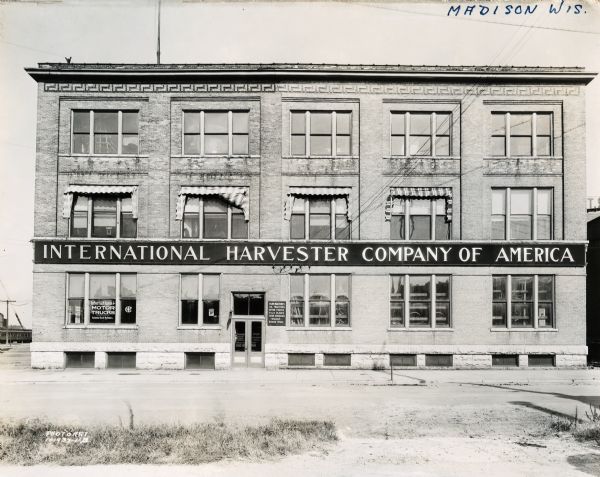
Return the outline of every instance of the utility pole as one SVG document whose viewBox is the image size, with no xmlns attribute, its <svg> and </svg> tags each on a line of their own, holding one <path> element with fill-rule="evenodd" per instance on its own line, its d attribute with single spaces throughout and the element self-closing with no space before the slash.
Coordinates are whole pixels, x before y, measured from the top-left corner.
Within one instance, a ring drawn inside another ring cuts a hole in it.
<svg viewBox="0 0 600 477">
<path fill-rule="evenodd" d="M 157 64 L 161 65 L 160 64 L 160 26 L 161 6 L 161 0 L 158 0 L 158 9 L 157 30 L 157 49 L 156 53 L 157 57 Z"/>
<path fill-rule="evenodd" d="M 0 301 L 4 301 L 6 304 L 6 337 L 5 339 L 6 345 L 9 345 L 9 303 L 13 303 L 17 301 L 15 300 L 10 300 L 6 299 L 8 300 L 0 300 Z"/>
</svg>

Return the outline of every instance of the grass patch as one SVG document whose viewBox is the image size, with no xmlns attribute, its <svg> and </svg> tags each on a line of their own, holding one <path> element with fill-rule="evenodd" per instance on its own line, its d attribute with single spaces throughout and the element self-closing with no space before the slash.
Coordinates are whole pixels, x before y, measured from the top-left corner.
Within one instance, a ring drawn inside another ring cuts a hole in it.
<svg viewBox="0 0 600 477">
<path fill-rule="evenodd" d="M 47 432 L 62 428 L 40 420 L 32 420 L 15 423 L 0 423 L 0 463 L 26 465 L 46 464 L 69 465 L 125 464 L 202 464 L 227 459 L 261 460 L 314 450 L 324 450 L 338 439 L 334 424 L 328 421 L 275 420 L 264 425 L 250 426 L 237 426 L 220 423 L 211 423 L 184 425 L 140 425 L 125 427 L 104 425 L 90 426 L 76 431 L 86 431 L 89 442 L 60 442 L 48 437 Z"/>
<path fill-rule="evenodd" d="M 550 425 L 550 429 L 556 432 L 569 432 L 573 437 L 579 441 L 593 441 L 600 447 L 600 409 L 590 404 L 590 410 L 585 412 L 586 420 L 579 419 L 577 409 L 574 417 L 560 417 L 553 419 Z"/>
</svg>

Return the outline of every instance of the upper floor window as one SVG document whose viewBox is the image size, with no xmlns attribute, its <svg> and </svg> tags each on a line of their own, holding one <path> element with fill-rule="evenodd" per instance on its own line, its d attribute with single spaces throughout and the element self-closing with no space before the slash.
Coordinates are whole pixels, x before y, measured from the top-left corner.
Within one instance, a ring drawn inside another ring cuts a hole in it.
<svg viewBox="0 0 600 477">
<path fill-rule="evenodd" d="M 452 114 L 447 112 L 391 112 L 391 156 L 426 156 L 443 157 L 451 155 L 451 128 Z"/>
<path fill-rule="evenodd" d="M 248 224 L 245 219 L 243 212 L 240 208 L 235 207 L 218 197 L 204 196 L 206 197 L 191 197 L 187 199 L 184 210 L 182 228 L 182 238 L 227 239 L 248 239 Z"/>
<path fill-rule="evenodd" d="M 183 122 L 183 155 L 249 155 L 249 111 L 184 111 Z"/>
<path fill-rule="evenodd" d="M 80 195 L 74 195 L 73 206 L 70 221 L 70 237 L 79 237 L 118 238 L 135 238 L 137 234 L 137 220 L 134 216 L 132 197 L 108 195 L 94 195 L 90 196 Z"/>
<path fill-rule="evenodd" d="M 553 220 L 553 201 L 552 188 L 506 188 L 504 189 L 492 189 L 492 216 L 491 220 L 492 240 L 552 240 Z"/>
<path fill-rule="evenodd" d="M 491 155 L 507 157 L 522 156 L 528 157 L 547 156 L 552 156 L 552 113 L 531 113 L 493 112 L 492 117 Z"/>
<path fill-rule="evenodd" d="M 293 200 L 290 222 L 290 239 L 339 240 L 346 240 L 350 239 L 350 222 L 348 218 L 347 201 L 346 197 L 295 197 Z"/>
<path fill-rule="evenodd" d="M 114 155 L 137 155 L 139 150 L 138 111 L 110 110 L 93 110 L 83 111 L 73 110 L 72 115 L 72 154 Z"/>
<path fill-rule="evenodd" d="M 296 156 L 349 156 L 351 152 L 351 113 L 342 111 L 291 111 L 291 155 Z"/>
</svg>

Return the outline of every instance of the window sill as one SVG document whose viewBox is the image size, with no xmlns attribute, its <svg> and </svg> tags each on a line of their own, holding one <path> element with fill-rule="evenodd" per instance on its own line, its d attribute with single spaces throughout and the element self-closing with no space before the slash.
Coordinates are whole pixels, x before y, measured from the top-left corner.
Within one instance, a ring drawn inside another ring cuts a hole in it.
<svg viewBox="0 0 600 477">
<path fill-rule="evenodd" d="M 456 156 L 452 155 L 444 156 L 420 155 L 390 155 L 382 157 L 385 159 L 392 160 L 402 159 L 413 160 L 427 159 L 430 160 L 459 160 L 461 156 Z"/>
<path fill-rule="evenodd" d="M 179 325 L 176 330 L 219 330 L 223 329 L 223 325 Z"/>
<path fill-rule="evenodd" d="M 353 159 L 357 159 L 360 157 L 356 155 L 341 155 L 337 156 L 317 155 L 289 155 L 282 158 L 287 160 L 300 159 Z"/>
<path fill-rule="evenodd" d="M 295 327 L 287 326 L 285 331 L 352 331 L 352 327 L 299 327 L 301 326 Z"/>
<path fill-rule="evenodd" d="M 67 325 L 63 326 L 63 329 L 83 329 L 87 330 L 92 329 L 101 329 L 122 330 L 138 330 L 140 326 L 136 325 L 118 325 L 114 324 L 108 325 L 97 325 L 92 324 L 88 325 Z"/>
<path fill-rule="evenodd" d="M 454 332 L 454 328 L 388 328 L 387 331 L 390 332 Z"/>
<path fill-rule="evenodd" d="M 493 156 L 484 156 L 484 160 L 518 160 L 522 159 L 529 160 L 547 160 L 545 159 L 554 160 L 561 160 L 564 158 L 561 156 Z"/>
<path fill-rule="evenodd" d="M 179 155 L 172 155 L 172 157 L 184 158 L 195 159 L 220 159 L 218 158 L 226 159 L 230 159 L 232 158 L 237 159 L 241 159 L 260 158 L 260 155 L 252 154 L 241 154 L 237 155 L 223 154 L 206 154 L 202 155 L 198 154 L 181 154 Z"/>
<path fill-rule="evenodd" d="M 149 158 L 149 155 L 145 154 L 86 154 L 72 153 L 74 154 L 61 155 L 61 157 L 78 157 L 99 158 Z"/>
<path fill-rule="evenodd" d="M 500 328 L 491 328 L 490 331 L 493 332 L 549 332 L 557 332 L 560 331 L 556 328 Z"/>
</svg>

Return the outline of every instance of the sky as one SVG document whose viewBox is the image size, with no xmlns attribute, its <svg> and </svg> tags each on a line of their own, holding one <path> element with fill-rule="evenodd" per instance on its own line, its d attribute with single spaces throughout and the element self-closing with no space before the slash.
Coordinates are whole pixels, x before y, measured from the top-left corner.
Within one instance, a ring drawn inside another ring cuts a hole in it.
<svg viewBox="0 0 600 477">
<path fill-rule="evenodd" d="M 574 2 L 565 2 L 560 14 L 549 13 L 550 1 L 528 2 L 538 8 L 530 15 L 505 14 L 507 5 L 517 6 L 524 3 L 461 2 L 271 2 L 163 0 L 161 18 L 161 63 L 260 63 L 283 62 L 455 65 L 584 66 L 587 70 L 600 71 L 600 2 L 583 3 L 581 14 L 574 14 Z M 0 299 L 17 300 L 9 315 L 13 324 L 15 310 L 27 327 L 31 324 L 33 210 L 35 158 L 36 84 L 23 69 L 41 62 L 63 62 L 67 56 L 74 62 L 152 63 L 156 61 L 157 0 L 78 0 L 14 1 L 0 0 Z M 587 196 L 600 196 L 600 77 L 587 86 Z M 492 8 L 487 15 L 446 15 L 451 5 L 485 5 Z M 491 14 L 495 5 L 501 6 L 496 16 Z M 5 313 L 5 305 L 0 302 L 0 313 Z"/>
</svg>

